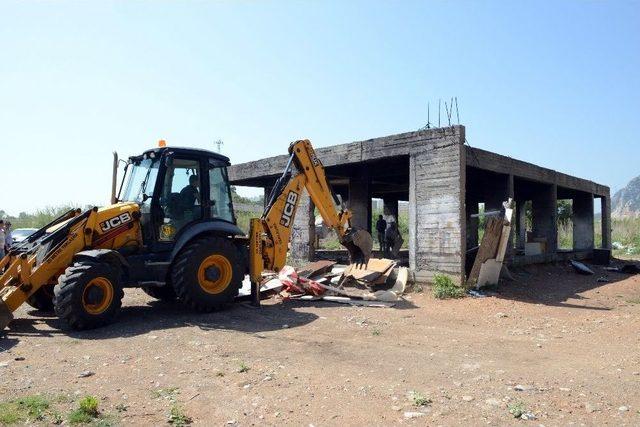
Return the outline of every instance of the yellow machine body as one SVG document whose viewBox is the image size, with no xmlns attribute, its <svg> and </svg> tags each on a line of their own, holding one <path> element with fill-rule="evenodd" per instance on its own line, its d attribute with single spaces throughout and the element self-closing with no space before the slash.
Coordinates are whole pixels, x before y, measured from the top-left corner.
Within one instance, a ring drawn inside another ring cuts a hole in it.
<svg viewBox="0 0 640 427">
<path fill-rule="evenodd" d="M 308 140 L 300 140 L 291 144 L 289 148 L 290 160 L 282 176 L 277 183 L 262 217 L 250 221 L 250 277 L 254 287 L 254 296 L 257 292 L 256 287 L 260 283 L 263 270 L 278 271 L 285 265 L 292 228 L 297 208 L 304 191 L 308 193 L 312 202 L 319 212 L 327 226 L 336 232 L 342 245 L 346 247 L 349 252 L 352 262 L 367 262 L 371 254 L 372 241 L 369 233 L 363 230 L 355 230 L 350 223 L 352 213 L 338 205 L 338 201 L 331 189 L 322 164 Z M 295 175 L 290 174 L 295 167 Z"/>
<path fill-rule="evenodd" d="M 0 261 L 0 271 L 4 271 L 0 276 L 0 329 L 4 328 L 12 318 L 11 314 L 42 286 L 56 282 L 58 277 L 73 261 L 74 256 L 79 252 L 90 249 L 119 249 L 124 247 L 142 245 L 142 237 L 139 220 L 140 216 L 139 208 L 136 203 L 118 203 L 102 208 L 94 208 L 82 214 L 78 211 L 69 211 L 66 218 L 48 228 L 42 238 L 40 248 L 31 253 L 15 254 L 10 253 Z"/>
</svg>

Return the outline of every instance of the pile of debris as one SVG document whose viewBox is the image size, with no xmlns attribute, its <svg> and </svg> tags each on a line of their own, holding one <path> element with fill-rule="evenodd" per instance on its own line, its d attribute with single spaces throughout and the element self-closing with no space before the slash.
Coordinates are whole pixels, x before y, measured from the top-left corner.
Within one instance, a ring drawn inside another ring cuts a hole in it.
<svg viewBox="0 0 640 427">
<path fill-rule="evenodd" d="M 262 297 L 277 295 L 284 300 L 296 299 L 306 301 L 321 300 L 354 305 L 389 307 L 394 305 L 405 291 L 409 273 L 407 267 L 398 267 L 393 260 L 371 258 L 367 264 L 353 264 L 345 267 L 336 265 L 334 261 L 317 261 L 296 269 L 290 266 L 286 266 L 277 274 L 271 274 L 266 276 L 260 291 Z"/>
</svg>

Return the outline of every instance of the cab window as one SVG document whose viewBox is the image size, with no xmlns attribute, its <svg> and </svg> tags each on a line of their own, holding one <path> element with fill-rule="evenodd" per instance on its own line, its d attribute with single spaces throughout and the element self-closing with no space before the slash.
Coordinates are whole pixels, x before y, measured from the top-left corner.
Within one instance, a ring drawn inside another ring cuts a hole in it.
<svg viewBox="0 0 640 427">
<path fill-rule="evenodd" d="M 226 167 L 217 165 L 210 165 L 209 178 L 209 196 L 210 216 L 213 218 L 218 218 L 233 222 L 234 222 L 232 204 L 230 196 L 230 190 L 227 177 Z"/>
<path fill-rule="evenodd" d="M 198 160 L 174 158 L 167 167 L 160 205 L 164 214 L 164 224 L 161 225 L 160 240 L 172 240 L 180 229 L 189 223 L 203 218 L 202 199 L 200 189 L 200 165 Z"/>
</svg>

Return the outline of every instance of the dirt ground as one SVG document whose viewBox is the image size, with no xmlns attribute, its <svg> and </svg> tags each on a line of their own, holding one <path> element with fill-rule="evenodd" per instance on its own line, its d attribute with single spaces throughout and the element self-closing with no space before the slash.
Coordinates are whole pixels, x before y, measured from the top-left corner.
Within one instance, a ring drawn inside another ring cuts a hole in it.
<svg viewBox="0 0 640 427">
<path fill-rule="evenodd" d="M 397 308 L 358 308 L 330 303 L 268 302 L 259 310 L 240 303 L 225 311 L 205 315 L 191 313 L 180 306 L 156 302 L 138 290 L 127 290 L 119 322 L 103 329 L 81 333 L 63 330 L 57 319 L 29 309 L 20 309 L 5 338 L 0 338 L 0 399 L 4 401 L 38 393 L 55 399 L 51 406 L 63 415 L 77 404 L 75 400 L 84 395 L 98 396 L 104 423 L 127 425 L 160 425 L 166 423 L 171 409 L 201 425 L 387 425 L 396 424 L 439 425 L 640 425 L 640 277 L 605 272 L 596 266 L 596 276 L 578 276 L 566 265 L 547 266 L 516 270 L 516 283 L 505 282 L 493 297 L 438 301 L 427 292 L 410 294 Z M 536 420 L 515 419 L 510 410 L 528 413 Z M 597 278 L 606 275 L 612 282 L 598 283 Z"/>
</svg>

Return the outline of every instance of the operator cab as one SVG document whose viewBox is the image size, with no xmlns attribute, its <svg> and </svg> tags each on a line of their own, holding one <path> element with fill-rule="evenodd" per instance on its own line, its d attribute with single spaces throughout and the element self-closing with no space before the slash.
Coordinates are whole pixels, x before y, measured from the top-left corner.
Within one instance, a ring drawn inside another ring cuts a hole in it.
<svg viewBox="0 0 640 427">
<path fill-rule="evenodd" d="M 227 168 L 230 164 L 228 157 L 205 150 L 174 147 L 160 147 L 129 158 L 117 200 L 138 203 L 142 214 L 141 221 L 145 246 L 153 246 L 154 250 L 171 250 L 174 243 L 186 226 L 201 222 L 217 221 L 235 225 L 236 221 L 234 213 L 227 173 Z"/>
</svg>

